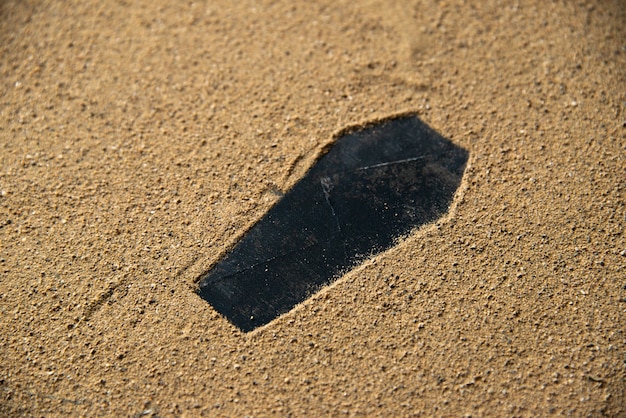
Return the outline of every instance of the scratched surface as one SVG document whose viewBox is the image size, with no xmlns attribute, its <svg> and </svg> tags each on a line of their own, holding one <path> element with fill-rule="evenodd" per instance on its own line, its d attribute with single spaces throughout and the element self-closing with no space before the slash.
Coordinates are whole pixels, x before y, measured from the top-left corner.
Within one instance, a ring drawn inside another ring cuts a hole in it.
<svg viewBox="0 0 626 418">
<path fill-rule="evenodd" d="M 392 246 L 396 240 L 418 226 L 435 220 L 446 212 L 460 183 L 469 153 L 433 131 L 415 116 L 404 116 L 343 136 L 273 208 L 264 216 L 219 263 L 201 279 L 199 294 L 242 331 L 249 331 L 272 320 L 293 307 L 365 259 Z"/>
</svg>

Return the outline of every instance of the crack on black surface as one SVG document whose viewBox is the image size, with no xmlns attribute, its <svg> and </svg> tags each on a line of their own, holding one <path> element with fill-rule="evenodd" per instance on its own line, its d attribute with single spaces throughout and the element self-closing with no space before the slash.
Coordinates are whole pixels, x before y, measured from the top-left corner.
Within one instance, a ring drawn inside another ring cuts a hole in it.
<svg viewBox="0 0 626 418">
<path fill-rule="evenodd" d="M 331 211 L 332 215 L 337 227 L 338 231 L 341 232 L 341 227 L 337 215 L 331 202 L 330 201 L 330 192 L 332 189 L 332 184 L 329 177 L 321 177 L 320 182 L 325 198 L 325 200 L 329 207 Z"/>
<path fill-rule="evenodd" d="M 424 156 L 420 156 L 418 157 L 410 158 L 406 159 L 388 162 L 371 165 L 357 168 L 355 171 L 361 171 L 373 169 L 378 168 L 385 167 L 393 165 L 406 163 L 409 162 L 417 161 L 425 158 Z"/>
<path fill-rule="evenodd" d="M 230 274 L 225 275 L 214 279 L 214 281 L 226 279 L 237 275 L 244 272 L 253 270 L 261 265 L 269 263 L 282 258 L 288 257 L 300 251 L 306 250 L 313 247 L 318 246 L 325 244 L 335 238 L 336 238 L 336 235 L 331 235 L 330 240 L 320 243 L 321 242 L 316 242 L 309 245 L 297 248 L 289 252 L 279 254 L 275 256 L 250 265 L 249 267 L 243 269 L 237 270 Z M 212 283 L 208 279 L 200 283 L 200 288 L 206 287 Z"/>
</svg>

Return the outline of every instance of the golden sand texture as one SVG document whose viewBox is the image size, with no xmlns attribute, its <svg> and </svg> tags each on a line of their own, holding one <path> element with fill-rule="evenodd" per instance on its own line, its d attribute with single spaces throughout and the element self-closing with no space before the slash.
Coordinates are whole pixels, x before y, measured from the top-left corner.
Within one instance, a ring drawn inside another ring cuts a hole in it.
<svg viewBox="0 0 626 418">
<path fill-rule="evenodd" d="M 0 6 L 0 416 L 339 416 L 467 416 L 625 415 L 626 210 L 626 6 L 624 1 L 291 1 L 4 1 Z M 449 216 L 414 233 L 272 323 L 249 334 L 241 333 L 195 294 L 198 278 L 304 174 L 340 129 L 407 111 L 417 112 L 426 123 L 470 152 L 470 163 Z"/>
</svg>

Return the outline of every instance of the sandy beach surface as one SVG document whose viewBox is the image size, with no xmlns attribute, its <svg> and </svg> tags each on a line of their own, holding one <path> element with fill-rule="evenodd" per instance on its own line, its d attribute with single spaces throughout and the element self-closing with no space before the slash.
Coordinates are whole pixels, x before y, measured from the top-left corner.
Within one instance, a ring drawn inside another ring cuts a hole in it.
<svg viewBox="0 0 626 418">
<path fill-rule="evenodd" d="M 21 1 L 1 0 L 0 17 L 0 416 L 463 416 L 626 416 L 626 207 L 626 3 L 622 1 L 299 1 Z M 425 123 L 469 152 L 469 162 L 449 215 L 408 235 L 280 318 L 250 333 L 242 333 L 196 294 L 199 278 L 306 173 L 340 130 L 404 112 L 416 112 Z"/>
</svg>

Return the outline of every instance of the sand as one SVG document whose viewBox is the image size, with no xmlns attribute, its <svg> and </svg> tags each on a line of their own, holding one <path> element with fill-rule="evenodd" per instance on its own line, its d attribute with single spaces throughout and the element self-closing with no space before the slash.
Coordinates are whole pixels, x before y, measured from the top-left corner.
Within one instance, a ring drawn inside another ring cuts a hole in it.
<svg viewBox="0 0 626 418">
<path fill-rule="evenodd" d="M 326 415 L 443 416 L 625 416 L 626 209 L 626 4 L 622 1 L 483 1 L 472 5 L 462 1 L 269 1 L 127 2 L 122 0 L 93 2 L 1 1 L 0 15 L 0 416 L 322 416 Z M 467 170 L 448 216 L 420 229 L 270 324 L 245 335 L 196 295 L 197 279 L 301 177 L 342 129 L 403 112 L 417 112 L 424 122 L 471 153 Z"/>
</svg>

